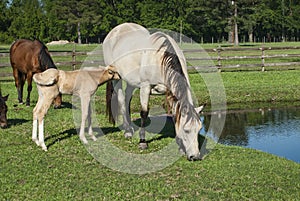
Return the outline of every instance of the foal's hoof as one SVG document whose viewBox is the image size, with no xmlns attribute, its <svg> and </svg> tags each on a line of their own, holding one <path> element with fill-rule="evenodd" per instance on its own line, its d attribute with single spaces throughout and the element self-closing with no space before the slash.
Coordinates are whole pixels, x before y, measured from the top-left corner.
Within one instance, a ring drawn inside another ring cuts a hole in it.
<svg viewBox="0 0 300 201">
<path fill-rule="evenodd" d="M 93 135 L 92 134 L 91 138 L 93 141 L 97 141 L 97 138 Z"/>
<path fill-rule="evenodd" d="M 132 138 L 133 134 L 130 132 L 125 132 L 124 134 L 125 138 Z"/>
<path fill-rule="evenodd" d="M 139 149 L 144 150 L 148 148 L 148 146 L 146 142 L 142 142 L 140 143 L 139 144 Z"/>
<path fill-rule="evenodd" d="M 84 144 L 88 144 L 88 142 L 86 138 L 80 138 L 83 143 Z"/>
<path fill-rule="evenodd" d="M 46 153 L 48 151 L 46 146 L 43 146 L 42 144 L 42 148 Z"/>
</svg>

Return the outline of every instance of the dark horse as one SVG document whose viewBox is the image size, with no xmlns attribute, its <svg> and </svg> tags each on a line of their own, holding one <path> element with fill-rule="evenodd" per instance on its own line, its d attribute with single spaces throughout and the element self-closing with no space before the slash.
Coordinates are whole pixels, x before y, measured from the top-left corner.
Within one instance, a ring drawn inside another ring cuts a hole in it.
<svg viewBox="0 0 300 201">
<path fill-rule="evenodd" d="M 1 88 L 0 90 L 0 127 L 2 128 L 6 128 L 7 126 L 7 116 L 6 116 L 8 108 L 7 110 L 7 107 L 6 102 L 8 98 L 9 95 L 3 96 L 2 97 Z"/>
<path fill-rule="evenodd" d="M 57 69 L 48 51 L 48 49 L 41 41 L 37 40 L 32 41 L 24 39 L 20 39 L 13 43 L 10 49 L 10 59 L 11 65 L 13 69 L 13 74 L 15 81 L 15 85 L 17 89 L 18 93 L 18 97 L 19 103 L 23 103 L 23 89 L 26 78 L 28 86 L 27 89 L 28 93 L 26 101 L 26 105 L 29 106 L 30 104 L 30 94 L 32 90 L 32 78 L 34 73 L 42 72 L 50 68 L 54 68 Z M 61 107 L 61 94 L 55 99 L 54 104 L 55 108 Z"/>
</svg>

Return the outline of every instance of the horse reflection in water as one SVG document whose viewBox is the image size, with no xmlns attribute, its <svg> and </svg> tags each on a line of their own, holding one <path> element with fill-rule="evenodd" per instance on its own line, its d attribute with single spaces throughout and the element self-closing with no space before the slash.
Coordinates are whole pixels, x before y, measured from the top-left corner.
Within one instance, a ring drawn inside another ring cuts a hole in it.
<svg viewBox="0 0 300 201">
<path fill-rule="evenodd" d="M 25 39 L 21 39 L 12 44 L 10 51 L 10 59 L 11 65 L 13 69 L 13 74 L 15 81 L 15 85 L 17 89 L 18 95 L 18 99 L 19 103 L 23 103 L 23 89 L 26 79 L 28 84 L 27 89 L 28 94 L 26 100 L 26 105 L 29 106 L 30 104 L 30 94 L 32 90 L 32 78 L 35 72 L 36 73 L 42 72 L 50 68 L 57 68 L 54 63 L 49 53 L 47 48 L 41 41 L 37 40 L 32 41 Z M 55 99 L 54 106 L 56 108 L 60 108 L 62 100 L 60 95 Z"/>
<path fill-rule="evenodd" d="M 196 109 L 193 104 L 185 57 L 175 41 L 169 36 L 161 32 L 157 32 L 150 35 L 149 31 L 140 25 L 132 23 L 124 23 L 111 30 L 103 42 L 104 58 L 106 65 L 113 65 L 123 80 L 127 81 L 125 96 L 123 93 L 122 86 L 122 82 L 114 82 L 107 84 L 107 107 L 111 120 L 117 117 L 119 112 L 123 117 L 123 127 L 125 130 L 125 137 L 131 137 L 134 131 L 130 119 L 130 105 L 131 97 L 135 88 L 140 88 L 141 118 L 141 127 L 139 133 L 140 138 L 139 147 L 142 149 L 146 149 L 148 145 L 145 139 L 145 125 L 149 110 L 148 104 L 150 94 L 154 92 L 163 93 L 168 92 L 167 100 L 169 101 L 174 117 L 176 136 L 176 140 L 179 146 L 181 152 L 187 155 L 187 160 L 196 160 L 200 159 L 200 154 L 198 146 L 198 133 L 202 126 L 199 118 L 198 113 L 202 107 Z M 118 107 L 114 104 L 118 102 Z"/>
</svg>

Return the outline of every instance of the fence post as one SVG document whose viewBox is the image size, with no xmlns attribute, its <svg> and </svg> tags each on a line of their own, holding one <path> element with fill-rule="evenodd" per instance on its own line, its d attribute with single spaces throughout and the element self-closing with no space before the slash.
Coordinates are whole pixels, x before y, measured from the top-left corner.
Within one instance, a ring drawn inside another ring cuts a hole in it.
<svg viewBox="0 0 300 201">
<path fill-rule="evenodd" d="M 262 50 L 262 57 L 261 55 L 262 61 L 262 67 L 261 71 L 264 72 L 265 70 L 265 51 L 264 53 L 265 49 L 263 45 L 260 49 Z"/>
<path fill-rule="evenodd" d="M 76 67 L 76 49 L 75 45 L 76 45 L 74 41 L 74 43 L 72 53 L 72 67 L 74 71 Z"/>
<path fill-rule="evenodd" d="M 221 72 L 221 66 L 222 68 L 221 59 L 221 46 L 219 45 L 217 49 L 218 56 L 217 61 L 218 59 L 218 71 Z"/>
</svg>

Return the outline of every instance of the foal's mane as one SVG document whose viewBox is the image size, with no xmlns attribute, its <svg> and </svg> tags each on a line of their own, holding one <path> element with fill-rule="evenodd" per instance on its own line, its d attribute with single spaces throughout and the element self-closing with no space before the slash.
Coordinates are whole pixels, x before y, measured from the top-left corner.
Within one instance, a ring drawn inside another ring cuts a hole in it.
<svg viewBox="0 0 300 201">
<path fill-rule="evenodd" d="M 34 39 L 38 42 L 39 42 L 41 46 L 38 58 L 40 67 L 42 71 L 44 71 L 49 68 L 53 68 L 57 69 L 57 68 L 54 63 L 48 51 L 48 49 L 40 40 L 36 39 Z"/>
</svg>

